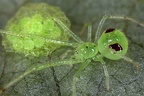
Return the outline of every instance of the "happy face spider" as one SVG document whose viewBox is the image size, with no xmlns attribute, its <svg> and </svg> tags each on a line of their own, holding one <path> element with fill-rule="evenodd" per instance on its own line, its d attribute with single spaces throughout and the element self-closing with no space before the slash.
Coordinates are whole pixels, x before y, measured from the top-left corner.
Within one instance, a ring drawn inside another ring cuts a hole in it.
<svg viewBox="0 0 144 96">
<path fill-rule="evenodd" d="M 105 57 L 111 60 L 114 60 L 123 59 L 133 64 L 138 68 L 139 66 L 138 62 L 133 61 L 133 60 L 128 57 L 125 56 L 126 53 L 128 48 L 128 41 L 124 34 L 121 31 L 114 28 L 112 28 L 106 29 L 101 35 L 101 30 L 106 19 L 116 19 L 129 20 L 136 23 L 141 26 L 144 27 L 144 25 L 131 18 L 128 17 L 118 16 L 105 15 L 100 22 L 97 30 L 95 36 L 94 42 L 92 42 L 91 37 L 92 30 L 92 26 L 90 25 L 89 24 L 88 29 L 87 42 L 82 41 L 82 40 L 65 26 L 59 19 L 55 18 L 53 19 L 64 31 L 65 32 L 77 42 L 67 42 L 55 41 L 44 38 L 48 42 L 49 42 L 65 46 L 69 46 L 74 48 L 75 50 L 75 52 L 73 56 L 70 56 L 72 57 L 68 59 L 64 59 L 56 61 L 46 62 L 42 64 L 38 64 L 34 65 L 26 71 L 21 75 L 8 83 L 1 88 L 0 93 L 1 93 L 8 88 L 16 83 L 29 74 L 35 71 L 39 71 L 44 69 L 46 68 L 58 66 L 65 65 L 81 64 L 80 68 L 78 70 L 75 74 L 73 78 L 72 89 L 73 92 L 72 93 L 73 96 L 76 96 L 76 83 L 81 73 L 92 61 L 101 62 L 104 72 L 106 79 L 106 88 L 109 92 L 110 87 L 109 80 L 109 76 L 107 68 L 103 59 L 103 57 Z M 2 32 L 0 33 L 5 34 L 11 35 L 13 34 L 5 33 L 7 32 Z M 19 35 L 14 35 L 17 36 L 21 36 Z M 29 36 L 31 35 L 26 35 Z M 36 38 L 38 37 L 37 35 Z"/>
</svg>

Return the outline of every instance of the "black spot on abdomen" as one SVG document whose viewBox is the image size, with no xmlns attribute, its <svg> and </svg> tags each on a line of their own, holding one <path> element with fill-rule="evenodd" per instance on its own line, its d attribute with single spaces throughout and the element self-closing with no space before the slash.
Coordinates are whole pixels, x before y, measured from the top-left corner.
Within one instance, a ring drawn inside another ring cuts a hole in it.
<svg viewBox="0 0 144 96">
<path fill-rule="evenodd" d="M 118 51 L 123 50 L 123 49 L 120 44 L 116 43 L 114 44 L 109 45 L 109 48 L 114 49 L 116 51 Z"/>
<path fill-rule="evenodd" d="M 114 31 L 116 29 L 114 28 L 110 28 L 106 30 L 105 33 L 109 33 Z"/>
</svg>

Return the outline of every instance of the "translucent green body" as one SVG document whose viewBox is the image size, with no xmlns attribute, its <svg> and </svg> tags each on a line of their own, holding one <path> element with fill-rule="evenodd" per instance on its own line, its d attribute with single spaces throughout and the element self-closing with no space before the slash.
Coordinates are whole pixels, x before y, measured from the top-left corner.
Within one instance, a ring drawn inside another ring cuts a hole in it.
<svg viewBox="0 0 144 96">
<path fill-rule="evenodd" d="M 57 18 L 61 20 L 67 27 L 71 27 L 70 26 L 69 20 L 66 17 L 64 13 L 57 7 L 50 6 L 44 3 L 35 3 L 33 4 L 28 4 L 20 8 L 16 14 L 9 20 L 5 28 L 5 31 L 15 35 L 18 35 L 16 36 L 4 34 L 3 35 L 3 44 L 6 50 L 6 51 L 20 53 L 27 55 L 37 56 L 42 55 L 47 55 L 54 51 L 56 49 L 60 47 L 60 45 L 49 42 L 48 43 L 46 39 L 59 40 L 64 41 L 68 41 L 69 37 L 66 32 L 62 32 L 64 31 L 54 22 L 53 18 Z"/>
<path fill-rule="evenodd" d="M 98 52 L 98 48 L 95 44 L 90 42 L 85 42 L 87 43 L 79 44 L 81 45 L 77 47 L 76 52 L 75 54 L 76 58 L 86 59 L 93 58 L 95 55 L 96 57 L 96 55 Z"/>
<path fill-rule="evenodd" d="M 128 41 L 124 34 L 119 30 L 116 29 L 111 32 L 106 33 L 106 31 L 102 33 L 102 34 L 98 41 L 98 49 L 101 54 L 105 57 L 112 60 L 117 60 L 122 58 L 120 56 L 122 56 L 124 56 L 126 53 L 128 49 Z M 116 51 L 117 54 L 121 55 L 119 56 L 117 55 L 111 52 L 110 48 L 110 44 L 111 45 L 113 44 L 119 44 L 120 47 L 121 45 L 122 50 Z"/>
</svg>

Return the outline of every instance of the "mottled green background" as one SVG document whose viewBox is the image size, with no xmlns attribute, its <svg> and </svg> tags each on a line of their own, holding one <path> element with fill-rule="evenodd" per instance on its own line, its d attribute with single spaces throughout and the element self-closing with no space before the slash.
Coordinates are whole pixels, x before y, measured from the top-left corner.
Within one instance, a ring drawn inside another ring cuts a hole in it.
<svg viewBox="0 0 144 96">
<path fill-rule="evenodd" d="M 108 69 L 110 76 L 110 84 L 111 90 L 109 93 L 106 91 L 105 80 L 101 64 L 99 62 L 95 62 L 90 65 L 83 71 L 79 80 L 77 84 L 77 92 L 78 96 L 144 96 L 144 65 L 143 67 L 144 61 L 144 29 L 131 22 L 129 22 L 118 20 L 108 20 L 105 24 L 104 29 L 114 27 L 123 30 L 126 34 L 129 40 L 129 50 L 127 56 L 139 62 L 140 64 L 140 68 L 137 73 L 137 71 L 134 66 L 123 60 L 113 61 L 107 59 L 103 59 L 106 61 Z M 93 33 L 97 28 L 98 24 L 100 20 L 104 14 L 121 15 L 128 16 L 132 17 L 141 22 L 144 23 L 144 0 L 0 0 L 0 28 L 4 28 L 5 25 L 8 19 L 18 10 L 20 6 L 28 2 L 46 2 L 52 5 L 58 6 L 63 10 L 70 20 L 72 24 L 71 28 L 78 36 L 81 30 L 84 23 L 89 22 L 93 24 L 94 28 Z M 66 96 L 70 96 L 71 92 L 72 82 L 72 77 L 76 71 L 79 67 L 79 65 L 75 65 L 74 67 L 70 66 L 62 66 L 53 68 L 49 68 L 42 71 L 31 74 L 19 82 L 15 84 L 16 85 L 11 87 L 1 96 Z M 45 58 L 27 58 L 22 55 L 18 54 L 10 53 L 6 53 L 1 44 L 0 46 L 0 86 L 7 83 L 13 78 L 17 77 L 27 69 L 31 64 L 31 62 L 44 62 Z M 58 52 L 55 52 L 55 54 L 51 56 L 53 60 L 54 59 L 58 59 Z M 86 32 L 80 36 L 84 40 L 86 40 Z M 57 85 L 57 80 L 59 82 Z M 58 78 L 56 79 L 53 78 Z"/>
</svg>

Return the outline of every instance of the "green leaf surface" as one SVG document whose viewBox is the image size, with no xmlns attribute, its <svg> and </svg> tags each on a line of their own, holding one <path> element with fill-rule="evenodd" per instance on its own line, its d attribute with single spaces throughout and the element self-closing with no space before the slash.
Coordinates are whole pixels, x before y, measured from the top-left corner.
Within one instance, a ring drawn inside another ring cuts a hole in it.
<svg viewBox="0 0 144 96">
<path fill-rule="evenodd" d="M 121 29 L 125 33 L 128 38 L 129 42 L 129 46 L 128 53 L 125 55 L 140 63 L 140 68 L 138 71 L 131 63 L 121 60 L 113 61 L 105 58 L 104 61 L 106 62 L 107 66 L 110 76 L 110 90 L 108 93 L 106 90 L 105 81 L 105 77 L 103 71 L 102 66 L 100 62 L 93 62 L 81 73 L 80 78 L 76 84 L 77 88 L 77 96 L 143 96 L 144 94 L 144 63 L 144 32 L 144 28 L 141 27 L 134 23 L 129 21 L 119 20 L 107 20 L 102 30 L 103 31 L 108 28 L 114 28 Z M 55 5 L 60 7 L 65 13 L 71 21 L 72 25 L 71 29 L 84 40 L 86 41 L 87 31 L 87 27 L 81 36 L 80 33 L 82 28 L 85 23 L 93 23 L 93 37 L 94 39 L 95 32 L 100 21 L 103 15 L 107 14 L 116 15 L 128 16 L 134 18 L 144 24 L 144 0 L 120 0 L 122 1 L 116 0 L 0 0 L 0 27 L 3 28 L 7 21 L 16 11 L 19 7 L 25 3 L 30 2 L 46 2 L 51 5 Z M 48 68 L 41 71 L 32 73 L 5 91 L 1 96 L 70 96 L 72 89 L 72 84 L 73 76 L 77 70 L 81 66 L 79 64 L 72 66 L 61 66 L 52 68 Z M 30 58 L 26 58 L 24 55 L 12 53 L 6 53 L 2 45 L 0 47 L 0 86 L 7 84 L 11 80 L 15 78 L 21 74 L 33 64 L 38 63 L 45 62 L 51 60 L 58 60 L 62 53 L 67 50 L 71 48 L 63 47 L 56 50 L 52 55 L 48 57 Z M 67 58 L 72 55 L 68 54 Z"/>
</svg>

